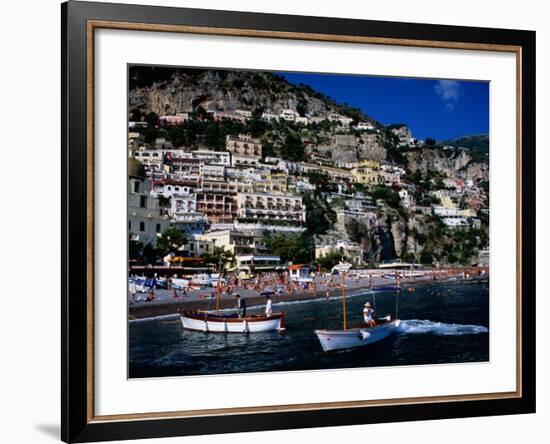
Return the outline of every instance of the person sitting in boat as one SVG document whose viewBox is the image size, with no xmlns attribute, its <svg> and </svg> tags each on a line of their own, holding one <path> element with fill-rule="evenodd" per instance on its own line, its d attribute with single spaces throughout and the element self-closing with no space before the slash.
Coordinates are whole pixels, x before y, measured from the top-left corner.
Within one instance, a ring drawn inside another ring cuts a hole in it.
<svg viewBox="0 0 550 444">
<path fill-rule="evenodd" d="M 271 298 L 269 294 L 267 294 L 266 297 L 266 301 L 265 314 L 267 317 L 271 317 L 272 313 L 272 302 Z"/>
<path fill-rule="evenodd" d="M 370 327 L 374 327 L 376 324 L 374 317 L 374 311 L 371 306 L 372 305 L 368 302 L 367 301 L 364 305 L 363 314 L 364 318 L 364 322 Z"/>
<path fill-rule="evenodd" d="M 246 303 L 244 299 L 237 293 L 235 296 L 237 300 L 237 302 L 236 309 L 237 307 L 239 317 L 245 317 L 246 315 Z"/>
</svg>

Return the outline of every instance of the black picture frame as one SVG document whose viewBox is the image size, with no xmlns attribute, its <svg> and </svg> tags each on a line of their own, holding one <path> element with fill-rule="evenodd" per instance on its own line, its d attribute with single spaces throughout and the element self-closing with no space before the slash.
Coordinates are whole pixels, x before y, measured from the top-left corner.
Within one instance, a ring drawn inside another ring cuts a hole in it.
<svg viewBox="0 0 550 444">
<path fill-rule="evenodd" d="M 62 276 L 62 384 L 61 439 L 66 442 L 82 442 L 300 428 L 514 414 L 535 413 L 535 52 L 535 31 L 526 31 L 297 16 L 70 1 L 61 5 L 62 39 L 62 166 Z M 93 312 L 87 302 L 89 269 L 89 192 L 87 147 L 90 141 L 87 123 L 90 117 L 87 105 L 87 80 L 90 72 L 87 68 L 87 24 L 91 20 L 116 22 L 190 26 L 272 32 L 361 37 L 418 41 L 457 42 L 490 45 L 509 45 L 520 48 L 521 105 L 520 150 L 521 256 L 518 264 L 522 270 L 519 290 L 521 294 L 520 365 L 521 395 L 512 398 L 394 404 L 347 408 L 242 413 L 227 415 L 99 421 L 90 416 L 89 378 L 92 371 L 88 357 Z"/>
</svg>

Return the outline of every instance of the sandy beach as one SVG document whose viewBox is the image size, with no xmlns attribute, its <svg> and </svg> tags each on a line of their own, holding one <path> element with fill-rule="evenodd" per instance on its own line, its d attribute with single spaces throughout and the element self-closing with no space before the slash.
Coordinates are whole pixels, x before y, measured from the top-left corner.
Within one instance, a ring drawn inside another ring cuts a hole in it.
<svg viewBox="0 0 550 444">
<path fill-rule="evenodd" d="M 194 289 L 186 292 L 178 290 L 175 298 L 172 290 L 162 289 L 155 290 L 155 300 L 145 301 L 146 294 L 138 293 L 137 302 L 132 302 L 132 295 L 128 292 L 128 300 L 129 320 L 141 319 L 151 317 L 175 314 L 181 309 L 189 309 L 212 310 L 216 308 L 216 288 L 204 287 L 198 290 Z M 458 283 L 487 281 L 489 277 L 489 272 L 482 273 L 476 269 L 449 269 L 426 272 L 423 276 L 412 276 L 406 271 L 399 281 L 403 291 L 413 291 L 416 285 L 429 285 L 435 283 Z M 327 277 L 317 276 L 307 289 L 299 288 L 291 292 L 276 293 L 271 296 L 275 306 L 281 302 L 286 302 L 320 298 L 325 298 L 334 296 L 341 296 L 342 292 L 339 278 L 336 276 L 337 285 L 330 288 L 325 284 Z M 381 289 L 398 284 L 395 277 L 390 276 L 394 271 L 382 273 L 375 271 L 371 277 L 356 278 L 348 277 L 345 280 L 346 293 L 350 296 L 359 292 Z M 265 297 L 257 290 L 245 288 L 235 290 L 245 299 L 248 307 L 265 304 Z M 235 307 L 235 298 L 233 294 L 222 293 L 220 295 L 220 309 L 229 309 Z"/>
</svg>

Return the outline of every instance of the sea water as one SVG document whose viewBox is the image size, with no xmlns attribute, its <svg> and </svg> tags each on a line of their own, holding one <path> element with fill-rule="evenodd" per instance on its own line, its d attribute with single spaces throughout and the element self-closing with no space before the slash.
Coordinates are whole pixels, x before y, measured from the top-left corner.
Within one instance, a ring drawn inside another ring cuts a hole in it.
<svg viewBox="0 0 550 444">
<path fill-rule="evenodd" d="M 375 306 L 377 316 L 397 315 L 403 321 L 395 334 L 377 343 L 354 349 L 324 353 L 313 330 L 320 329 L 341 329 L 343 324 L 342 297 L 291 302 L 280 302 L 276 296 L 273 307 L 274 312 L 284 311 L 286 315 L 286 333 L 273 332 L 246 334 L 222 334 L 184 331 L 178 316 L 166 316 L 129 322 L 129 378 L 282 371 L 361 367 L 479 362 L 489 361 L 489 283 L 456 283 L 418 286 L 414 291 L 361 292 L 346 298 L 348 327 L 361 322 L 363 305 L 367 301 Z M 249 307 L 249 313 L 260 313 L 263 307 Z"/>
</svg>

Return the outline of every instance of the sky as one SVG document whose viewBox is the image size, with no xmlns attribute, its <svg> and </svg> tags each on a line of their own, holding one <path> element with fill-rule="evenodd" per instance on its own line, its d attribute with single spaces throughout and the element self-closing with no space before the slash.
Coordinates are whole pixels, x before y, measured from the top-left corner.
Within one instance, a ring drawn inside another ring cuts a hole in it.
<svg viewBox="0 0 550 444">
<path fill-rule="evenodd" d="M 293 84 L 303 83 L 341 103 L 345 102 L 350 105 L 360 109 L 367 115 L 384 124 L 405 123 L 411 130 L 414 137 L 421 139 L 429 137 L 439 140 L 445 140 L 467 135 L 489 133 L 489 83 L 485 82 L 360 76 L 277 72 Z"/>
</svg>

